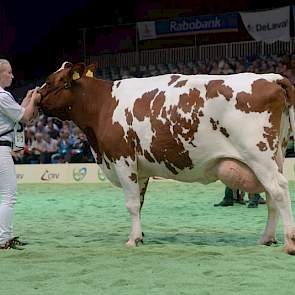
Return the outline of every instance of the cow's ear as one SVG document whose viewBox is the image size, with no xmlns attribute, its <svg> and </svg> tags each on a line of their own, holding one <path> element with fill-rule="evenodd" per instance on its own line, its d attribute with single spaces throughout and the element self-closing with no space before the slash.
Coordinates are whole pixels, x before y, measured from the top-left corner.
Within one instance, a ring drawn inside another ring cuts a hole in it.
<svg viewBox="0 0 295 295">
<path fill-rule="evenodd" d="M 82 63 L 78 63 L 74 65 L 73 66 L 71 70 L 71 74 L 72 80 L 77 80 L 81 78 L 83 74 L 85 69 L 85 65 Z"/>
<path fill-rule="evenodd" d="M 94 77 L 94 73 L 96 72 L 97 66 L 96 64 L 92 64 L 88 65 L 85 69 L 84 74 L 86 77 Z"/>
</svg>

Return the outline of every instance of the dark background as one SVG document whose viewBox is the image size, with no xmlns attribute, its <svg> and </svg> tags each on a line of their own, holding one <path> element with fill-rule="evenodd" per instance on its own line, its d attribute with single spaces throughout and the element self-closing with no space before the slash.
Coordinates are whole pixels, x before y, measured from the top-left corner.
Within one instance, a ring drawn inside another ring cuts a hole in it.
<svg viewBox="0 0 295 295">
<path fill-rule="evenodd" d="M 87 28 L 90 37 L 86 44 L 87 50 L 93 54 L 100 54 L 106 52 L 116 52 L 116 41 L 107 48 L 108 44 L 101 44 L 105 46 L 94 46 L 94 38 L 97 42 L 96 34 L 109 34 L 108 40 L 117 38 L 113 31 L 117 28 L 123 28 L 127 24 L 134 24 L 138 21 L 153 20 L 183 16 L 187 16 L 222 13 L 232 11 L 248 11 L 273 8 L 292 4 L 293 1 L 276 1 L 272 0 L 264 1 L 245 0 L 233 1 L 207 0 L 166 0 L 138 1 L 132 0 L 128 1 L 60 0 L 41 1 L 33 0 L 24 1 L 10 0 L 0 0 L 0 56 L 10 60 L 14 70 L 16 81 L 24 81 L 45 75 L 57 69 L 64 60 L 69 60 L 74 62 L 83 60 L 83 41 L 81 28 Z M 133 39 L 123 45 L 125 51 L 131 51 L 135 49 Z M 167 42 L 178 46 L 186 46 L 184 37 L 177 41 Z M 212 36 L 202 36 L 199 42 L 208 43 Z M 142 49 L 158 45 L 146 43 L 141 44 Z M 162 42 L 159 46 L 166 46 Z"/>
</svg>

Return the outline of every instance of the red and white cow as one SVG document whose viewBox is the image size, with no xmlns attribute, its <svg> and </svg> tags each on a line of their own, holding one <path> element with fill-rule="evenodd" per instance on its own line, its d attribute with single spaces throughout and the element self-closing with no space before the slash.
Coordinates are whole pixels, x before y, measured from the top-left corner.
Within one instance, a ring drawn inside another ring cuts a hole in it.
<svg viewBox="0 0 295 295">
<path fill-rule="evenodd" d="M 143 239 L 140 221 L 140 213 L 149 177 L 156 176 L 187 182 L 199 182 L 205 184 L 220 180 L 229 187 L 249 192 L 267 192 L 268 221 L 259 243 L 268 245 L 276 242 L 276 228 L 278 216 L 283 218 L 286 253 L 295 254 L 295 229 L 292 215 L 287 181 L 282 172 L 284 154 L 291 130 L 290 121 L 294 126 L 294 106 L 295 102 L 294 89 L 288 80 L 277 74 L 265 74 L 243 73 L 225 76 L 215 75 L 192 75 L 170 74 L 146 78 L 134 78 L 117 81 L 106 81 L 86 76 L 84 64 L 64 63 L 60 69 L 49 76 L 46 82 L 39 90 L 42 96 L 40 107 L 46 115 L 74 121 L 85 133 L 96 155 L 97 162 L 109 180 L 114 184 L 123 188 L 126 202 L 132 221 L 132 226 L 127 245 L 135 245 Z"/>
</svg>

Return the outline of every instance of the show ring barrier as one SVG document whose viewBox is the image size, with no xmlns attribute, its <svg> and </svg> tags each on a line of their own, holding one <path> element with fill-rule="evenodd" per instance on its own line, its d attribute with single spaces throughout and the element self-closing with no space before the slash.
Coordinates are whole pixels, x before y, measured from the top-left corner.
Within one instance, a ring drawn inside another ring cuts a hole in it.
<svg viewBox="0 0 295 295">
<path fill-rule="evenodd" d="M 17 182 L 20 183 L 93 183 L 104 182 L 108 181 L 101 170 L 97 164 L 93 163 L 80 163 L 78 164 L 44 164 L 16 165 Z M 295 158 L 286 158 L 284 165 L 284 174 L 289 181 L 295 181 Z"/>
</svg>

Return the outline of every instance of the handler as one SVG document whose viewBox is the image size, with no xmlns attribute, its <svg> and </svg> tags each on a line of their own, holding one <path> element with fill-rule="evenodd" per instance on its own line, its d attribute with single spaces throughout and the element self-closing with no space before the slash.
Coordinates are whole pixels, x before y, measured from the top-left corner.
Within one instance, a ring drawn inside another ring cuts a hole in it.
<svg viewBox="0 0 295 295">
<path fill-rule="evenodd" d="M 38 112 L 37 105 L 41 98 L 40 94 L 37 93 L 37 89 L 29 90 L 21 105 L 18 104 L 10 93 L 4 89 L 10 86 L 14 77 L 12 72 L 12 68 L 9 61 L 0 58 L 0 249 L 16 248 L 25 244 L 16 237 L 12 237 L 12 227 L 13 211 L 16 200 L 16 174 L 13 159 L 11 153 L 13 145 L 15 141 L 15 125 L 19 122 L 27 123 L 31 121 L 36 113 Z"/>
</svg>

